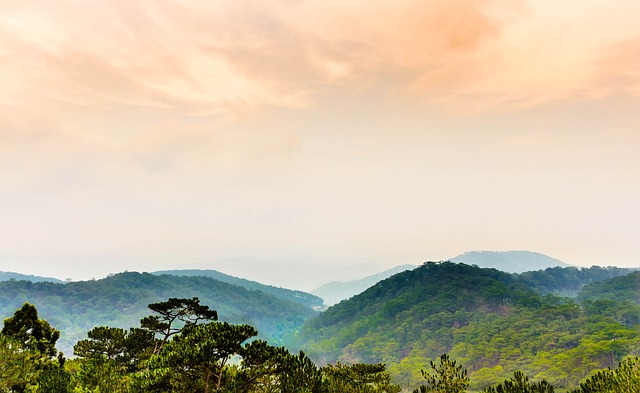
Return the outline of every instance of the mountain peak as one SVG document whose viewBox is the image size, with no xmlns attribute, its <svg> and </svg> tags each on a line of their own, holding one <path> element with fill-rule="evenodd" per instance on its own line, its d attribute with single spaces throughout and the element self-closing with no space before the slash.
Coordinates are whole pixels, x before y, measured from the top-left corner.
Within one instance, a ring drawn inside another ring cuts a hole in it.
<svg viewBox="0 0 640 393">
<path fill-rule="evenodd" d="M 540 253 L 528 251 L 470 251 L 450 259 L 452 261 L 487 268 L 494 268 L 503 271 L 513 273 L 520 273 L 528 271 L 541 270 L 551 267 L 569 267 L 570 265 L 549 256 Z"/>
</svg>

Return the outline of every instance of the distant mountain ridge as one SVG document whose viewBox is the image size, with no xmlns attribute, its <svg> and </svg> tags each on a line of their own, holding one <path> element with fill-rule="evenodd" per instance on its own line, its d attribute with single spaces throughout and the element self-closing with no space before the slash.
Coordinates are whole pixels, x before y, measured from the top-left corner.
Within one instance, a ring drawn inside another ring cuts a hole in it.
<svg viewBox="0 0 640 393">
<path fill-rule="evenodd" d="M 362 277 L 385 270 L 383 266 L 366 261 L 352 260 L 347 261 L 325 260 L 306 255 L 291 255 L 287 256 L 265 258 L 243 257 L 220 258 L 204 263 L 198 263 L 187 267 L 194 269 L 214 269 L 230 275 L 285 288 L 295 289 L 309 292 L 323 284 L 334 280 L 346 281 Z"/>
<path fill-rule="evenodd" d="M 178 276 L 196 276 L 209 277 L 219 281 L 243 287 L 250 290 L 258 290 L 276 297 L 282 300 L 294 302 L 309 307 L 313 307 L 318 308 L 323 306 L 323 299 L 313 294 L 297 290 L 288 289 L 265 284 L 233 276 L 211 269 L 181 269 L 177 270 L 161 270 L 150 273 L 158 276 L 164 274 Z"/>
<path fill-rule="evenodd" d="M 542 270 L 552 267 L 569 267 L 570 265 L 549 256 L 540 253 L 528 251 L 470 251 L 450 259 L 451 262 L 463 263 L 469 265 L 474 265 L 484 268 L 492 268 L 511 273 L 522 273 L 528 271 Z"/>
<path fill-rule="evenodd" d="M 151 303 L 165 301 L 169 298 L 187 298 L 198 297 L 203 304 L 218 312 L 220 319 L 231 323 L 252 325 L 259 331 L 259 337 L 278 345 L 286 345 L 305 320 L 317 314 L 312 308 L 298 303 L 283 300 L 262 291 L 251 290 L 207 277 L 164 275 L 155 275 L 147 273 L 126 272 L 115 274 L 103 279 L 63 283 L 18 281 L 14 280 L 0 282 L 0 320 L 9 317 L 26 302 L 35 304 L 40 316 L 62 333 L 57 347 L 67 355 L 72 355 L 72 346 L 78 341 L 85 338 L 88 331 L 95 326 L 107 326 L 125 328 L 138 326 L 141 318 L 151 313 L 147 306 Z"/>
<path fill-rule="evenodd" d="M 317 288 L 311 292 L 319 296 L 323 299 L 326 306 L 330 306 L 340 302 L 364 291 L 378 282 L 400 272 L 416 268 L 419 265 L 400 265 L 379 273 L 351 281 L 346 282 L 342 281 L 332 281 Z"/>
<path fill-rule="evenodd" d="M 19 280 L 23 280 L 31 282 L 46 282 L 63 283 L 63 281 L 59 279 L 51 277 L 47 277 L 32 275 L 18 273 L 12 272 L 6 272 L 2 271 L 0 274 L 0 281 Z"/>
</svg>

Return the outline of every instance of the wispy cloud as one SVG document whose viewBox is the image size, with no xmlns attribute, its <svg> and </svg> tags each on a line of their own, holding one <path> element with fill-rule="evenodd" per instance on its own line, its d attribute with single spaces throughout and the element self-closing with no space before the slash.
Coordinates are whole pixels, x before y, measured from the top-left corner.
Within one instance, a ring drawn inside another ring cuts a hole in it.
<svg viewBox="0 0 640 393">
<path fill-rule="evenodd" d="M 32 102 L 33 98 L 64 101 L 77 105 L 134 105 L 151 108 L 173 108 L 189 115 L 229 114 L 240 117 L 266 105 L 296 108 L 307 106 L 327 91 L 357 91 L 380 83 L 388 87 L 387 93 L 423 96 L 427 103 L 449 105 L 487 105 L 533 104 L 561 99 L 573 99 L 590 89 L 602 66 L 601 53 L 636 34 L 633 22 L 640 12 L 633 3 L 622 0 L 608 6 L 611 18 L 602 18 L 598 2 L 584 2 L 578 9 L 550 2 L 490 0 L 371 1 L 367 2 L 313 1 L 286 2 L 273 0 L 264 2 L 244 1 L 205 2 L 112 1 L 99 4 L 61 1 L 54 4 L 16 3 L 5 5 L 0 23 L 2 102 Z M 601 21 L 621 17 L 615 29 Z M 612 68 L 629 67 L 622 58 Z"/>
</svg>

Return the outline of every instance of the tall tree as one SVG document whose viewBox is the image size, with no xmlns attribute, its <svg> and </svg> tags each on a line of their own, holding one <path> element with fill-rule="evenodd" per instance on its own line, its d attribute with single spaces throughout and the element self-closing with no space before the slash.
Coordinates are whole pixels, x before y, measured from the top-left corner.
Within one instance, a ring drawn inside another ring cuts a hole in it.
<svg viewBox="0 0 640 393">
<path fill-rule="evenodd" d="M 205 305 L 201 305 L 198 297 L 191 298 L 193 299 L 171 298 L 168 301 L 150 304 L 148 307 L 158 315 L 154 315 L 146 317 L 141 320 L 141 327 L 161 336 L 161 340 L 156 348 L 154 352 L 158 353 L 164 346 L 171 336 L 180 333 L 182 329 L 191 325 L 195 325 L 202 321 L 215 321 L 219 318 L 217 312 Z"/>
<path fill-rule="evenodd" d="M 460 393 L 465 392 L 469 385 L 469 379 L 467 376 L 467 370 L 460 365 L 456 364 L 456 361 L 450 359 L 447 354 L 442 354 L 437 364 L 430 360 L 431 372 L 422 370 L 421 372 L 427 383 L 414 390 L 414 393 Z"/>
<path fill-rule="evenodd" d="M 3 328 L 1 333 L 18 341 L 26 348 L 34 350 L 45 356 L 51 357 L 55 357 L 57 353 L 55 345 L 60 336 L 60 332 L 52 327 L 46 320 L 39 319 L 37 310 L 35 306 L 26 302 L 22 307 L 15 312 L 13 316 L 5 319 Z"/>
<path fill-rule="evenodd" d="M 200 392 L 207 393 L 213 391 L 218 391 L 230 383 L 228 376 L 228 363 L 232 357 L 241 354 L 244 342 L 258 334 L 256 330 L 248 325 L 232 325 L 225 322 L 212 322 L 205 324 L 186 326 L 179 335 L 167 342 L 159 353 L 152 355 L 147 364 L 150 370 L 149 374 L 142 383 L 142 387 L 147 391 L 178 392 Z"/>
<path fill-rule="evenodd" d="M 513 377 L 499 384 L 495 387 L 491 387 L 484 390 L 483 393 L 554 393 L 554 387 L 545 381 L 537 382 L 530 382 L 527 376 L 519 371 L 515 371 Z"/>
<path fill-rule="evenodd" d="M 572 393 L 621 393 L 623 392 L 636 393 L 640 391 L 640 359 L 636 356 L 626 358 L 621 361 L 615 370 L 607 369 L 599 371 L 589 378 L 580 384 L 580 388 L 573 391 Z"/>
<path fill-rule="evenodd" d="M 326 366 L 320 369 L 323 375 L 323 392 L 332 393 L 397 393 L 401 391 L 400 387 L 391 383 L 389 375 L 385 371 L 386 368 L 384 364 L 364 364 L 360 363 L 348 366 L 338 363 L 339 364 Z"/>
<path fill-rule="evenodd" d="M 40 355 L 32 350 L 25 349 L 21 343 L 6 336 L 0 333 L 0 392 L 24 391 L 27 386 L 35 384 L 38 376 L 38 371 L 37 366 Z"/>
<path fill-rule="evenodd" d="M 88 338 L 78 341 L 74 347 L 74 354 L 81 358 L 88 358 L 103 357 L 108 360 L 114 360 L 121 365 L 126 366 L 129 371 L 133 371 L 137 370 L 141 362 L 149 358 L 153 350 L 156 343 L 153 333 L 147 330 L 139 328 L 132 328 L 128 331 L 124 329 L 102 326 L 94 328 L 87 333 Z"/>
</svg>

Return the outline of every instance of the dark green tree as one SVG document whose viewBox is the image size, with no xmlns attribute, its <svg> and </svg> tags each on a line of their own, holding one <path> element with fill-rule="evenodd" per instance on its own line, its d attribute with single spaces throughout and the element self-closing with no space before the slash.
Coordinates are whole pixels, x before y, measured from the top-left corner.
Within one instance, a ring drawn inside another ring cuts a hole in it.
<svg viewBox="0 0 640 393">
<path fill-rule="evenodd" d="M 141 327 L 161 336 L 161 339 L 156 347 L 154 352 L 159 352 L 167 342 L 171 336 L 180 333 L 182 329 L 191 325 L 195 325 L 203 321 L 216 321 L 218 318 L 217 312 L 204 305 L 200 305 L 199 298 L 195 297 L 191 299 L 175 298 L 170 298 L 168 301 L 150 304 L 148 307 L 158 315 L 154 315 L 146 317 L 141 320 Z"/>
<path fill-rule="evenodd" d="M 527 376 L 525 376 L 521 371 L 515 371 L 513 377 L 499 384 L 495 387 L 486 388 L 483 392 L 486 393 L 554 393 L 554 388 L 544 380 L 540 382 L 530 382 Z"/>
<path fill-rule="evenodd" d="M 21 343 L 7 336 L 0 334 L 0 392 L 25 391 L 27 386 L 35 386 L 39 372 L 38 365 L 40 358 L 40 354 L 32 350 L 24 348 Z"/>
<path fill-rule="evenodd" d="M 621 361 L 615 370 L 607 369 L 599 371 L 587 380 L 580 384 L 580 388 L 576 389 L 571 393 L 636 393 L 640 392 L 640 359 L 636 356 L 626 358 Z"/>
<path fill-rule="evenodd" d="M 391 384 L 389 375 L 386 372 L 386 368 L 384 364 L 364 364 L 360 363 L 348 366 L 339 363 L 335 365 L 328 365 L 322 368 L 321 371 L 323 377 L 322 392 L 331 393 L 396 393 L 402 391 L 399 386 Z"/>
<path fill-rule="evenodd" d="M 114 360 L 119 364 L 127 367 L 130 372 L 136 371 L 144 360 L 148 359 L 152 352 L 156 343 L 153 332 L 139 328 L 131 328 L 128 332 L 124 329 L 102 326 L 94 328 L 87 333 L 88 338 L 77 342 L 74 348 L 74 354 L 80 358 L 102 357 L 108 360 Z"/>
<path fill-rule="evenodd" d="M 113 359 L 108 359 L 103 356 L 92 356 L 87 358 L 79 358 L 73 359 L 67 362 L 67 369 L 71 376 L 71 384 L 75 392 L 93 392 L 127 393 L 135 391 L 131 389 L 133 377 L 123 365 Z"/>
<path fill-rule="evenodd" d="M 321 391 L 322 383 L 322 371 L 309 359 L 305 353 L 301 351 L 298 355 L 293 355 L 288 359 L 287 366 L 284 373 L 280 377 L 280 385 L 282 393 L 316 393 Z"/>
<path fill-rule="evenodd" d="M 47 357 L 55 357 L 57 353 L 55 345 L 60 336 L 60 332 L 50 326 L 48 322 L 38 318 L 38 313 L 35 306 L 26 302 L 22 307 L 15 312 L 13 316 L 5 319 L 3 328 L 1 334 L 19 341 L 25 348 L 34 350 Z"/>
<path fill-rule="evenodd" d="M 4 343 L 3 353 L 0 362 L 6 362 L 10 369 L 14 367 L 16 359 L 22 362 L 20 367 L 14 369 L 15 375 L 10 376 L 6 372 L 0 378 L 5 378 L 10 384 L 8 391 L 17 392 L 36 391 L 40 392 L 65 393 L 69 390 L 69 377 L 64 368 L 65 359 L 62 353 L 58 353 L 55 345 L 60 335 L 59 331 L 51 327 L 47 321 L 39 318 L 36 306 L 26 303 L 12 315 L 14 316 L 4 319 L 4 326 L 0 335 Z"/>
<path fill-rule="evenodd" d="M 103 356 L 109 359 L 114 359 L 123 355 L 126 348 L 126 340 L 127 332 L 125 329 L 102 326 L 93 328 L 87 334 L 89 338 L 77 342 L 74 348 L 74 355 L 81 357 L 88 357 Z"/>
<path fill-rule="evenodd" d="M 456 361 L 452 361 L 447 354 L 442 354 L 437 364 L 430 360 L 431 372 L 421 371 L 423 377 L 427 380 L 426 384 L 414 390 L 414 393 L 458 393 L 465 392 L 469 385 L 469 379 L 467 376 L 467 370 L 463 369 L 462 365 L 457 365 Z"/>
<path fill-rule="evenodd" d="M 181 333 L 166 343 L 160 352 L 151 356 L 148 362 L 149 372 L 141 383 L 141 387 L 147 391 L 178 392 L 207 392 L 224 390 L 233 383 L 229 373 L 228 363 L 233 356 L 240 355 L 243 351 L 243 343 L 258 334 L 256 330 L 248 325 L 232 325 L 225 322 L 211 322 L 206 324 L 190 325 L 184 328 Z"/>
<path fill-rule="evenodd" d="M 322 373 L 302 351 L 299 355 L 293 355 L 285 347 L 275 347 L 262 340 L 255 340 L 245 345 L 241 351 L 242 361 L 239 367 L 234 368 L 234 374 L 229 383 L 227 389 L 236 392 L 275 393 L 308 393 L 321 392 L 322 380 Z"/>
<path fill-rule="evenodd" d="M 64 367 L 60 367 L 58 363 L 49 363 L 44 366 L 39 375 L 37 382 L 37 391 L 44 393 L 71 393 L 71 377 Z"/>
</svg>

